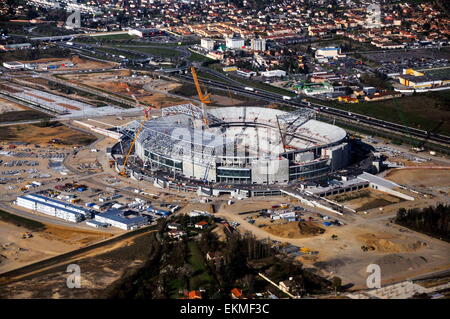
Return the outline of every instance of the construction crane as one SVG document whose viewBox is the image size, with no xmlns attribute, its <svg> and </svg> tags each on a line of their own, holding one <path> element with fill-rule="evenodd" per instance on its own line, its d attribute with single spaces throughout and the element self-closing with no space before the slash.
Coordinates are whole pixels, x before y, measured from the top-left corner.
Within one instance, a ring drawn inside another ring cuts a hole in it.
<svg viewBox="0 0 450 319">
<path fill-rule="evenodd" d="M 128 162 L 128 160 L 133 150 L 135 143 L 137 140 L 144 126 L 145 122 L 149 119 L 150 113 L 152 106 L 148 106 L 148 107 L 143 109 L 144 115 L 145 120 L 141 122 L 139 129 L 137 130 L 133 139 L 131 143 L 130 142 L 130 147 L 126 156 L 125 157 L 122 170 L 118 174 L 122 176 L 127 176 L 126 170 L 126 166 Z M 129 87 L 125 82 L 124 85 L 125 86 L 128 93 L 132 96 L 136 103 L 137 107 L 141 106 L 140 102 L 139 101 L 131 91 Z"/>
<path fill-rule="evenodd" d="M 131 143 L 130 142 L 130 147 L 126 156 L 125 157 L 123 164 L 123 167 L 119 174 L 119 175 L 124 176 L 128 176 L 126 172 L 126 166 L 128 162 L 128 160 L 132 152 L 134 146 L 144 126 L 145 122 L 146 121 L 142 121 L 138 130 L 135 134 L 135 135 Z"/>
<path fill-rule="evenodd" d="M 210 104 L 211 102 L 211 95 L 208 93 L 203 94 L 198 78 L 198 76 L 195 67 L 191 66 L 191 71 L 194 82 L 201 104 L 203 112 L 202 116 L 203 118 L 203 122 L 207 127 L 209 123 L 205 114 L 205 105 Z"/>
</svg>

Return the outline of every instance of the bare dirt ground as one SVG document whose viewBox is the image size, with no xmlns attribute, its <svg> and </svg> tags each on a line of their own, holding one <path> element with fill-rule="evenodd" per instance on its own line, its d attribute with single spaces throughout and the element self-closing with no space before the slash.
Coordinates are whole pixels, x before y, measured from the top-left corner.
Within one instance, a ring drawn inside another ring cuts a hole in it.
<svg viewBox="0 0 450 319">
<path fill-rule="evenodd" d="M 314 223 L 306 222 L 302 223 L 302 227 L 299 227 L 299 222 L 286 222 L 282 223 L 268 226 L 262 227 L 262 229 L 273 235 L 285 238 L 293 239 L 302 238 L 307 238 L 313 236 L 319 232 L 325 230 Z"/>
<path fill-rule="evenodd" d="M 367 189 L 360 190 L 332 196 L 329 197 L 329 199 L 336 201 L 345 206 L 353 209 L 359 211 L 363 211 L 386 206 L 392 204 L 405 201 L 400 198 L 375 190 L 367 188 Z"/>
<path fill-rule="evenodd" d="M 91 143 L 96 139 L 95 136 L 78 131 L 61 124 L 50 124 L 46 127 L 41 127 L 38 125 L 28 124 L 26 125 L 22 125 L 3 127 L 0 128 L 0 137 L 2 141 L 9 142 L 14 141 L 27 142 L 31 144 L 38 144 L 42 145 L 55 144 L 50 141 L 57 138 L 62 141 L 67 145 L 75 146 L 76 145 L 83 145 Z"/>
<path fill-rule="evenodd" d="M 23 298 L 52 298 L 56 299 L 65 298 L 101 298 L 104 289 L 118 279 L 126 272 L 132 271 L 142 265 L 144 259 L 148 251 L 148 247 L 150 238 L 148 234 L 141 234 L 128 239 L 105 246 L 62 263 L 43 272 L 32 275 L 25 279 L 7 284 L 2 285 L 0 291 L 0 298 L 16 299 Z M 75 264 L 79 265 L 81 272 L 81 287 L 77 289 L 71 289 L 67 287 L 67 279 L 69 274 L 66 271 L 68 264 Z"/>
<path fill-rule="evenodd" d="M 24 64 L 31 63 L 36 63 L 46 65 L 58 63 L 57 64 L 67 63 L 71 62 L 74 63 L 74 67 L 63 67 L 56 69 L 59 71 L 63 70 L 66 71 L 71 71 L 91 69 L 99 69 L 110 68 L 118 64 L 117 63 L 111 62 L 103 62 L 85 59 L 77 56 L 74 56 L 70 58 L 44 58 L 35 60 L 27 61 L 19 61 Z"/>
<path fill-rule="evenodd" d="M 366 273 L 367 265 L 375 263 L 380 264 L 382 275 L 382 284 L 385 284 L 406 279 L 422 273 L 426 273 L 450 268 L 450 244 L 403 228 L 389 222 L 389 218 L 394 211 L 390 215 L 378 214 L 363 216 L 353 215 L 354 221 L 343 226 L 325 227 L 325 234 L 298 237 L 287 229 L 283 232 L 276 233 L 267 231 L 267 228 L 259 227 L 258 222 L 251 224 L 245 220 L 247 215 L 238 215 L 239 211 L 247 209 L 246 207 L 265 208 L 270 204 L 263 205 L 264 201 L 248 200 L 240 202 L 238 206 L 230 205 L 228 209 L 222 209 L 216 214 L 241 224 L 238 229 L 241 233 L 250 232 L 260 239 L 268 238 L 282 242 L 287 242 L 300 247 L 305 247 L 320 253 L 316 256 L 306 255 L 297 258 L 303 263 L 306 268 L 313 268 L 321 275 L 328 277 L 338 276 L 342 278 L 344 284 L 352 284 L 354 289 L 365 288 L 366 277 L 370 274 Z M 371 246 L 374 250 L 362 251 L 361 246 Z M 290 223 L 283 227 L 293 227 L 297 223 Z M 278 203 L 282 201 L 287 202 L 286 198 L 279 198 Z M 412 201 L 407 204 L 425 204 Z M 331 239 L 331 235 L 336 235 L 338 240 Z M 386 207 L 401 205 L 403 203 L 397 203 Z M 263 223 L 270 225 L 269 221 Z"/>
<path fill-rule="evenodd" d="M 0 98 L 0 114 L 1 114 L 14 111 L 18 111 L 29 110 L 29 108 L 24 107 L 19 104 L 11 102 L 7 100 L 3 99 Z"/>
<path fill-rule="evenodd" d="M 64 75 L 65 78 L 75 83 L 81 84 L 113 93 L 118 94 L 129 99 L 134 95 L 138 101 L 151 105 L 158 108 L 179 104 L 188 103 L 188 100 L 168 96 L 163 93 L 180 86 L 180 84 L 157 79 L 153 79 L 149 77 L 131 77 L 131 70 L 119 70 L 121 71 L 95 73 L 87 75 Z M 143 89 L 144 86 L 150 86 L 156 90 L 156 92 L 150 92 Z"/>
<path fill-rule="evenodd" d="M 46 225 L 45 229 L 41 231 L 32 232 L 34 237 L 23 239 L 22 234 L 27 231 L 25 228 L 4 222 L 0 222 L 0 273 L 4 272 L 44 259 L 85 246 L 89 245 L 112 236 L 111 234 L 84 230 L 78 230 L 68 227 L 52 225 Z"/>
<path fill-rule="evenodd" d="M 450 186 L 450 169 L 397 169 L 399 170 L 394 170 L 387 174 L 386 178 L 399 184 L 406 185 L 425 187 L 442 186 Z"/>
</svg>

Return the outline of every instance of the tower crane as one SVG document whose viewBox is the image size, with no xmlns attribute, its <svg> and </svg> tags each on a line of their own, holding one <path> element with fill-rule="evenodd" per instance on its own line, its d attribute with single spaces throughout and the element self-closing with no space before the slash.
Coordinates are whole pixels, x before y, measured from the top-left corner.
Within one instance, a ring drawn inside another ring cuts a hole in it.
<svg viewBox="0 0 450 319">
<path fill-rule="evenodd" d="M 203 122 L 206 126 L 209 124 L 205 113 L 205 105 L 210 104 L 211 102 L 211 95 L 208 93 L 203 94 L 198 78 L 198 76 L 195 67 L 191 66 L 191 71 L 195 86 L 201 103 L 203 114 L 202 113 L 203 118 Z"/>
</svg>

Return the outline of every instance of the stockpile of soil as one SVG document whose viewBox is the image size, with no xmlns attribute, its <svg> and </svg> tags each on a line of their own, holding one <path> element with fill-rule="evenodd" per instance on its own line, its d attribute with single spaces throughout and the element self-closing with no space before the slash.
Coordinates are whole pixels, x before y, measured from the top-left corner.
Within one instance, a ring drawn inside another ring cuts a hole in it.
<svg viewBox="0 0 450 319">
<path fill-rule="evenodd" d="M 71 60 L 74 64 L 78 64 L 83 62 L 83 61 L 80 57 L 75 55 L 75 56 L 72 57 Z"/>
<path fill-rule="evenodd" d="M 318 226 L 313 223 L 309 222 L 299 222 L 298 225 L 299 229 L 301 234 L 306 235 L 317 235 L 321 234 L 325 232 L 325 229 L 322 228 Z"/>
<path fill-rule="evenodd" d="M 415 251 L 427 245 L 426 243 L 418 240 L 414 242 L 406 242 L 400 238 L 396 238 L 392 236 L 382 235 L 379 234 L 377 235 L 370 233 L 360 235 L 356 238 L 367 247 L 372 248 L 376 251 L 386 253 L 391 253 L 410 252 Z M 401 242 L 398 241 L 401 240 Z"/>
<path fill-rule="evenodd" d="M 289 238 L 302 238 L 306 237 L 315 236 L 324 233 L 325 231 L 324 229 L 310 222 L 289 222 L 289 223 L 267 226 L 262 229 L 272 234 L 280 237 Z"/>
<path fill-rule="evenodd" d="M 409 258 L 398 254 L 390 254 L 379 258 L 374 261 L 374 263 L 380 266 L 382 273 L 391 274 L 399 273 L 419 268 L 427 263 L 427 259 L 422 256 L 414 256 Z"/>
</svg>

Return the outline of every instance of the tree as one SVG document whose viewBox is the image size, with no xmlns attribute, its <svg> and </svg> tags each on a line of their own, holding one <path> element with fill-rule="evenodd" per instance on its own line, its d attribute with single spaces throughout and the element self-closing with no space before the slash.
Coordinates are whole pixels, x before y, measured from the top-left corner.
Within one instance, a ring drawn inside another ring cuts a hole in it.
<svg viewBox="0 0 450 319">
<path fill-rule="evenodd" d="M 335 296 L 341 290 L 342 286 L 342 281 L 340 277 L 335 276 L 335 277 L 332 278 L 332 289 L 334 290 Z"/>
<path fill-rule="evenodd" d="M 42 118 L 40 121 L 39 126 L 42 127 L 48 127 L 50 125 L 50 121 L 49 118 Z"/>
</svg>

